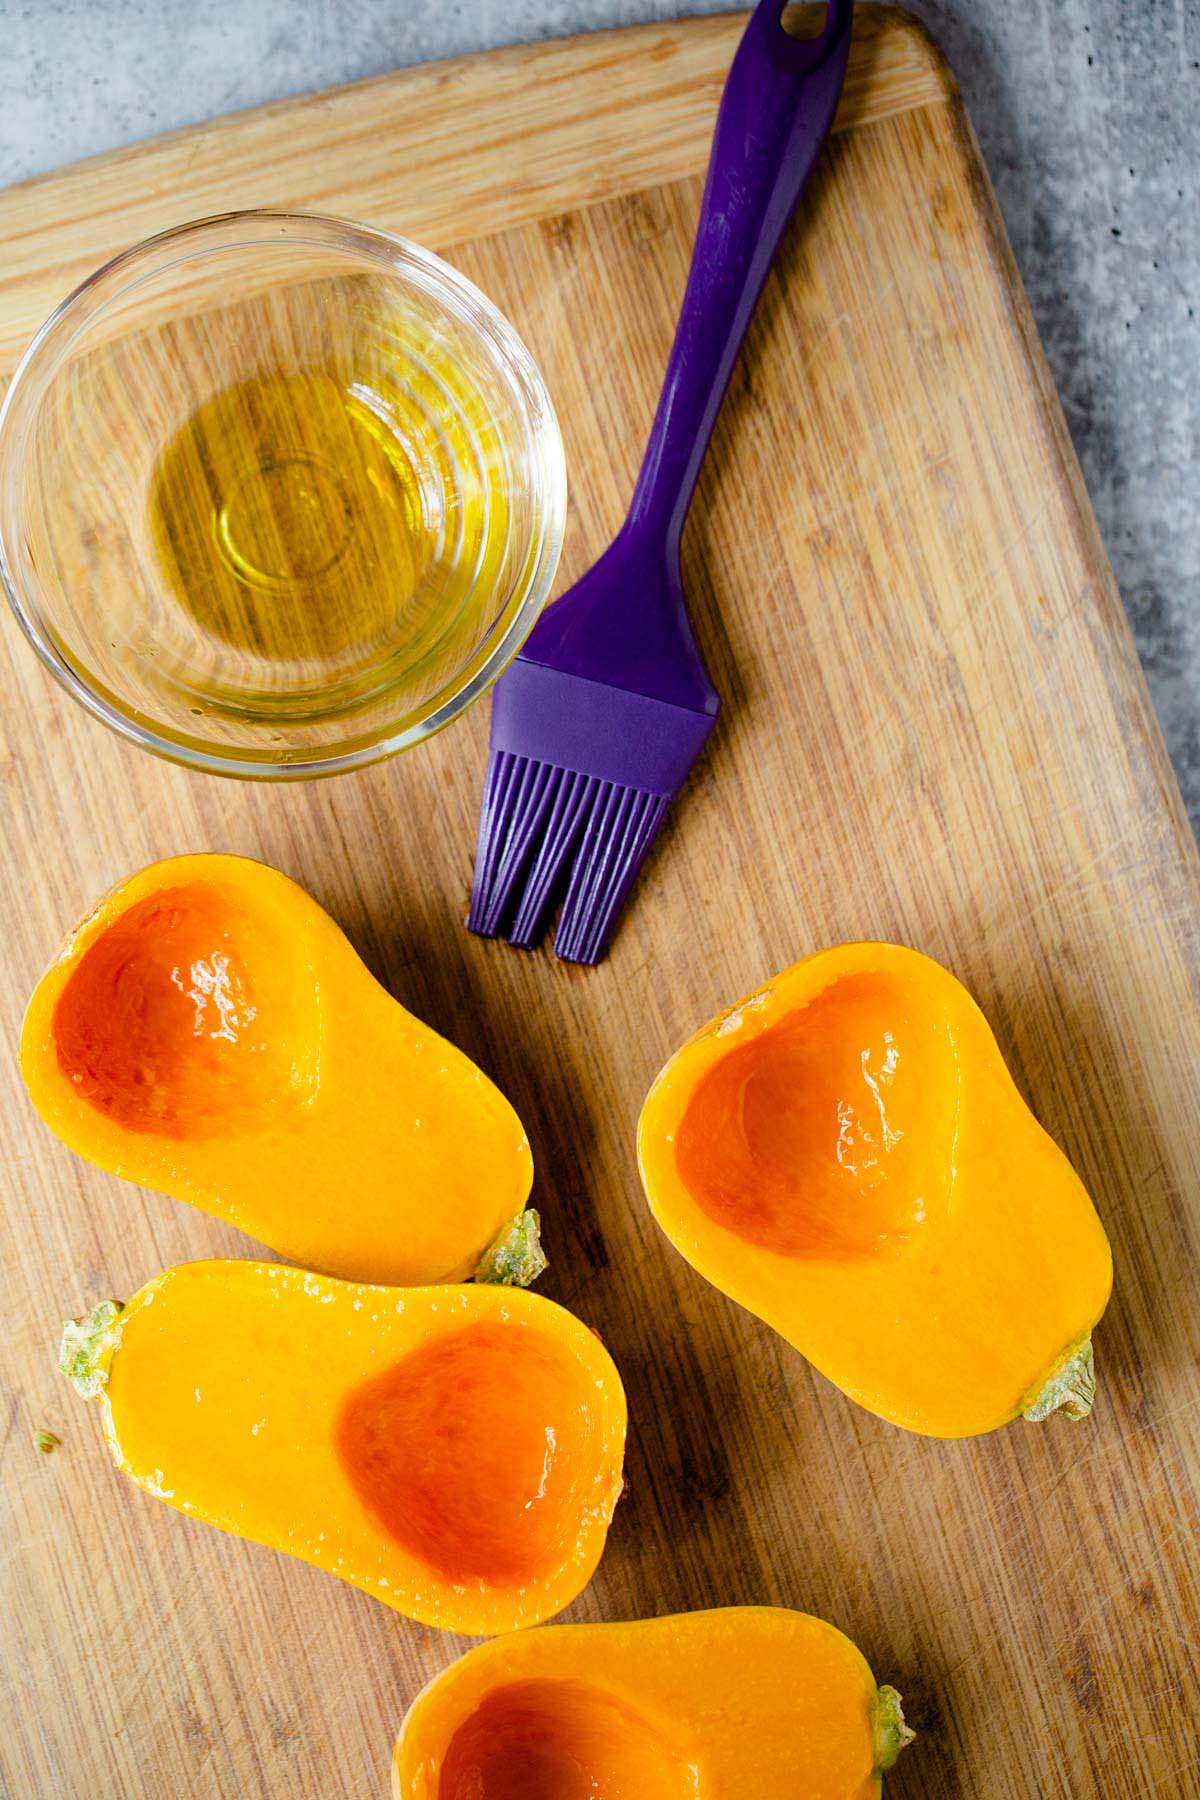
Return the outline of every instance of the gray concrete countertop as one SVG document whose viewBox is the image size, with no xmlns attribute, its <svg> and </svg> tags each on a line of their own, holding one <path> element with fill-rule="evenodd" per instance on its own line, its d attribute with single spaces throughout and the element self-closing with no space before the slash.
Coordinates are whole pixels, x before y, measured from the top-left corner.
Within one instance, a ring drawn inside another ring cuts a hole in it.
<svg viewBox="0 0 1200 1800">
<path fill-rule="evenodd" d="M 1200 118 L 1200 0 L 1027 0 L 908 0 L 941 42 L 959 78 L 984 149 L 1194 825 L 1200 826 Z M 733 0 L 0 0 L 0 186 L 104 149 L 225 112 L 411 63 L 522 40 L 719 9 Z"/>
</svg>

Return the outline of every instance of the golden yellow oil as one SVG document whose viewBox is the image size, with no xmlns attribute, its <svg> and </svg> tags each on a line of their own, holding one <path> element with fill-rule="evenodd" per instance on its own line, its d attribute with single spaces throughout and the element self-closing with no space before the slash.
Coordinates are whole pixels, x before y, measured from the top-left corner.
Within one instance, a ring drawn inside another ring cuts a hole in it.
<svg viewBox="0 0 1200 1800">
<path fill-rule="evenodd" d="M 422 470 L 401 422 L 369 392 L 330 371 L 257 375 L 204 401 L 176 430 L 156 463 L 150 493 L 150 523 L 155 550 L 171 592 L 203 635 L 266 663 L 328 667 L 335 679 L 400 647 L 411 657 L 436 621 L 436 595 L 419 600 L 439 554 L 440 523 L 422 490 Z"/>
</svg>

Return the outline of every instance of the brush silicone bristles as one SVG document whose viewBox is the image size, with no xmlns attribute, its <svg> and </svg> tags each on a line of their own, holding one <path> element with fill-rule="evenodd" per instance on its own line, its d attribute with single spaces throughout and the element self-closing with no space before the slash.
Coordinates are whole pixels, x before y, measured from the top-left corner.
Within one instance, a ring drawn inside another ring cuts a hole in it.
<svg viewBox="0 0 1200 1800">
<path fill-rule="evenodd" d="M 483 936 L 503 935 L 514 945 L 529 948 L 540 939 L 553 904 L 564 897 L 554 948 L 561 959 L 594 964 L 603 956 L 610 932 L 652 844 L 671 799 L 712 729 L 716 711 L 704 713 L 590 680 L 519 657 L 497 686 L 493 708 L 492 749 L 484 791 L 468 928 Z M 552 744 L 555 760 L 537 753 Z"/>
</svg>

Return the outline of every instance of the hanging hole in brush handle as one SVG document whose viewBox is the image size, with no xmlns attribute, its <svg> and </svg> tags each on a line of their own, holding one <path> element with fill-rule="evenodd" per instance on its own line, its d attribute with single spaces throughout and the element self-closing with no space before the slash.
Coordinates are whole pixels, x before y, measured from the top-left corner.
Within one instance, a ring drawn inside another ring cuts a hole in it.
<svg viewBox="0 0 1200 1800">
<path fill-rule="evenodd" d="M 802 0 L 794 5 L 791 0 L 786 0 L 779 18 L 784 32 L 796 41 L 818 43 L 837 33 L 840 8 L 823 3 L 814 5 L 811 0 Z"/>
<path fill-rule="evenodd" d="M 661 533 L 674 555 L 708 441 L 737 355 L 780 240 L 829 133 L 845 76 L 854 0 L 828 0 L 824 25 L 816 37 L 794 37 L 783 27 L 784 0 L 759 0 L 736 52 L 720 105 L 691 265 L 662 393 L 630 508 L 627 530 Z"/>
</svg>

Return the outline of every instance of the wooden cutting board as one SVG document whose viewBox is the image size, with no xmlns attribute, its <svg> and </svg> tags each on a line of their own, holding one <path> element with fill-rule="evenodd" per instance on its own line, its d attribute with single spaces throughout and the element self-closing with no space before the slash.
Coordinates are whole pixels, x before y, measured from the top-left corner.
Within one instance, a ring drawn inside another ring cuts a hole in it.
<svg viewBox="0 0 1200 1800">
<path fill-rule="evenodd" d="M 567 1617 L 595 1620 L 746 1601 L 793 1604 L 833 1619 L 903 1693 L 921 1736 L 887 1784 L 892 1798 L 1193 1796 L 1200 1788 L 1197 1731 L 1198 1146 L 1197 859 L 1081 480 L 970 128 L 939 55 L 908 19 L 864 8 L 833 149 L 772 278 L 718 429 L 689 530 L 687 572 L 698 631 L 726 705 L 718 735 L 665 833 L 608 962 L 594 973 L 470 938 L 462 928 L 485 751 L 486 709 L 402 761 L 330 783 L 270 789 L 193 776 L 124 748 L 55 689 L 11 626 L 3 630 L 3 1198 L 6 1214 L 5 1654 L 10 1666 L 0 1747 L 10 1795 L 59 1799 L 383 1795 L 392 1735 L 417 1688 L 463 1648 L 322 1574 L 173 1514 L 116 1474 L 87 1411 L 54 1372 L 59 1321 L 181 1259 L 255 1252 L 245 1238 L 184 1207 L 101 1176 L 52 1141 L 20 1094 L 11 1056 L 24 1000 L 67 925 L 118 876 L 155 857 L 204 847 L 263 857 L 312 889 L 402 1001 L 465 1047 L 505 1086 L 530 1128 L 553 1268 L 544 1286 L 600 1330 L 624 1373 L 631 1405 L 628 1485 L 599 1574 Z M 855 936 L 905 940 L 949 963 L 981 1000 L 1025 1093 L 1094 1191 L 1116 1249 L 1116 1295 L 1096 1338 L 1101 1394 L 1090 1422 L 1024 1425 L 958 1445 L 908 1437 L 854 1408 L 765 1328 L 701 1283 L 656 1232 L 639 1193 L 632 1139 L 640 1100 L 662 1060 L 696 1024 L 806 950 Z M 724 17 L 534 46 L 403 73 L 223 121 L 48 177 L 0 196 L 0 364 L 4 369 L 51 304 L 105 255 L 155 228 L 232 206 L 298 206 L 358 216 L 426 240 L 494 295 L 533 347 L 561 411 L 573 481 L 563 583 L 601 550 L 629 492 L 681 293 L 714 110 L 742 21 Z M 33 1446 L 39 1426 L 63 1440 L 49 1457 Z"/>
</svg>

